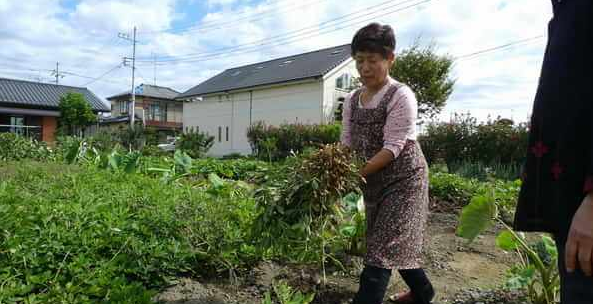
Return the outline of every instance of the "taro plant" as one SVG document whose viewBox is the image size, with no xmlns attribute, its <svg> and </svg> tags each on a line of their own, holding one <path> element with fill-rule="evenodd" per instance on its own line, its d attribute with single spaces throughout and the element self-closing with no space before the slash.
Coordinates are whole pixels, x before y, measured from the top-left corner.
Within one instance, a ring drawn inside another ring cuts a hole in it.
<svg viewBox="0 0 593 304">
<path fill-rule="evenodd" d="M 166 182 L 174 181 L 184 177 L 190 175 L 192 167 L 193 159 L 189 155 L 184 152 L 180 150 L 176 150 L 174 154 L 173 161 L 169 168 L 150 167 L 145 170 L 149 173 L 158 173 L 162 174 L 162 180 Z"/>
<path fill-rule="evenodd" d="M 514 251 L 519 259 L 519 263 L 511 269 L 507 287 L 518 289 L 526 289 L 531 302 L 535 304 L 555 304 L 559 294 L 559 279 L 557 265 L 558 254 L 553 241 L 548 235 L 542 235 L 537 247 L 530 246 L 524 234 L 515 231 L 504 221 L 499 212 L 500 207 L 493 192 L 490 194 L 478 195 L 471 199 L 470 204 L 463 208 L 457 234 L 471 242 L 480 234 L 495 223 L 502 225 L 504 229 L 498 236 L 496 242 L 497 246 L 506 251 Z"/>
</svg>

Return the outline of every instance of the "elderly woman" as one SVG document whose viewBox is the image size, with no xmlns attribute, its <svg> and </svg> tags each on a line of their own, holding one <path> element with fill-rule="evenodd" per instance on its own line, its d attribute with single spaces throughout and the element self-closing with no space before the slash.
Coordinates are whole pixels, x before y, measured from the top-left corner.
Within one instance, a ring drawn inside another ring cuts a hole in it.
<svg viewBox="0 0 593 304">
<path fill-rule="evenodd" d="M 411 89 L 389 76 L 389 71 L 394 63 L 395 37 L 391 26 L 373 23 L 357 31 L 352 41 L 351 50 L 363 87 L 352 93 L 344 102 L 342 142 L 366 159 L 366 164 L 361 170 L 361 174 L 366 180 L 363 191 L 367 222 L 367 250 L 365 258 L 365 267 L 360 278 L 360 287 L 353 304 L 378 304 L 382 303 L 393 269 L 397 269 L 410 290 L 392 297 L 395 303 L 424 304 L 430 303 L 434 295 L 432 286 L 420 264 L 421 260 L 423 236 L 428 210 L 428 171 L 427 164 L 416 138 L 417 99 Z"/>
</svg>

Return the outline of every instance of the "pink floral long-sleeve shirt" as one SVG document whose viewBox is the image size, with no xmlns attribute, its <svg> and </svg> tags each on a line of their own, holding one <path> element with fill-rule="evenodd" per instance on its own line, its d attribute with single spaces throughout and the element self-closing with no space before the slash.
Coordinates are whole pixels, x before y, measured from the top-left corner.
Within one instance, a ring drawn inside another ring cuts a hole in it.
<svg viewBox="0 0 593 304">
<path fill-rule="evenodd" d="M 388 112 L 384 129 L 384 148 L 392 152 L 395 158 L 398 157 L 407 140 L 416 140 L 417 136 L 416 131 L 416 123 L 418 108 L 416 97 L 413 91 L 408 86 L 402 86 L 394 95 L 387 107 Z M 343 116 L 342 120 L 343 126 L 341 140 L 344 145 L 351 146 L 351 101 L 352 93 L 346 97 L 343 107 Z M 373 96 L 371 101 L 362 106 L 360 99 L 358 103 L 361 108 L 376 108 L 380 103 L 388 89 L 390 85 L 386 85 Z M 388 84 L 398 84 L 400 83 L 388 76 Z"/>
</svg>

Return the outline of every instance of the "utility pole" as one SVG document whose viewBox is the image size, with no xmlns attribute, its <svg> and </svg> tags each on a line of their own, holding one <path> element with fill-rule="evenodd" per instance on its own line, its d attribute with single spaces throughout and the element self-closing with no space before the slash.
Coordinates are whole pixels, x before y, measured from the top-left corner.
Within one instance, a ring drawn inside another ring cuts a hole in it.
<svg viewBox="0 0 593 304">
<path fill-rule="evenodd" d="M 130 124 L 132 129 L 134 129 L 135 119 L 135 64 L 136 44 L 137 42 L 136 37 L 136 33 L 137 29 L 134 25 L 133 33 L 133 37 L 131 39 L 128 34 L 120 33 L 118 35 L 119 38 L 127 40 L 132 42 L 133 46 L 132 58 L 124 57 L 123 63 L 127 66 L 129 60 L 133 61 L 132 62 L 132 92 L 131 90 L 132 99 Z"/>
<path fill-rule="evenodd" d="M 51 70 L 51 75 L 54 76 L 55 76 L 55 84 L 58 85 L 59 83 L 59 78 L 63 78 L 64 76 L 64 74 L 60 73 L 59 70 L 59 62 L 56 62 L 56 69 L 52 71 Z"/>
</svg>

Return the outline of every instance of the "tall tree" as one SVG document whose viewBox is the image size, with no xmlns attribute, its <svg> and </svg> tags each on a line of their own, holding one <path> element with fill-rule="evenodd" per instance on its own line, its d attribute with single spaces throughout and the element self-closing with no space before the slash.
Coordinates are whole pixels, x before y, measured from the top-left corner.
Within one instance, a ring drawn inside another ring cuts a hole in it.
<svg viewBox="0 0 593 304">
<path fill-rule="evenodd" d="M 83 95 L 79 93 L 68 93 L 61 97 L 59 105 L 60 113 L 60 117 L 59 119 L 61 131 L 66 134 L 71 135 L 79 135 L 83 131 L 85 127 L 97 121 L 96 115 L 92 111 L 90 104 L 85 99 Z"/>
<path fill-rule="evenodd" d="M 453 58 L 447 55 L 440 55 L 436 54 L 434 44 L 424 47 L 421 46 L 418 40 L 412 46 L 397 54 L 394 66 L 390 69 L 390 75 L 394 78 L 408 85 L 416 94 L 418 102 L 418 115 L 421 122 L 425 119 L 430 119 L 438 115 L 445 105 L 453 90 L 455 80 L 451 78 L 451 72 L 453 65 Z"/>
</svg>

